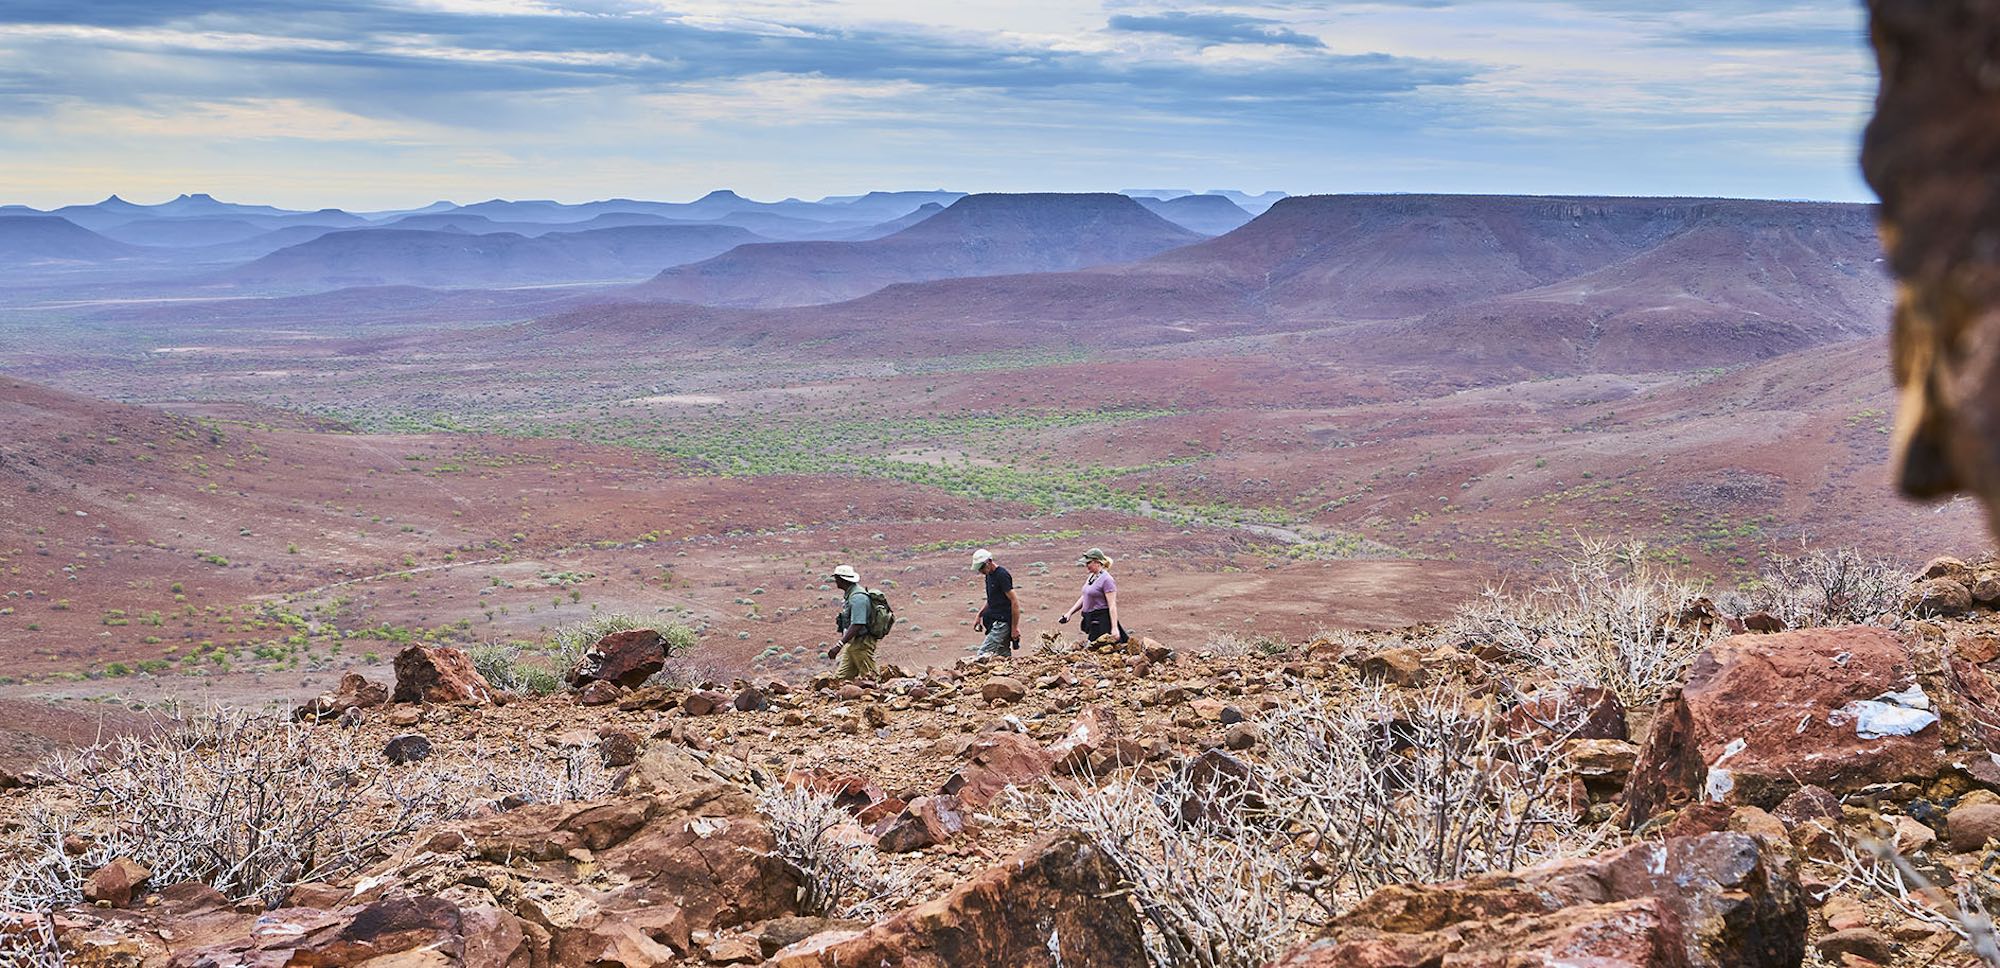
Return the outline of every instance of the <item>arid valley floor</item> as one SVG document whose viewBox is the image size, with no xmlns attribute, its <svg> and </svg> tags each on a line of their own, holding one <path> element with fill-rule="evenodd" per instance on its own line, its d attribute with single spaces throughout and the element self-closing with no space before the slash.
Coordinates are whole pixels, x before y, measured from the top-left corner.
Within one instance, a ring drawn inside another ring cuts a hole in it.
<svg viewBox="0 0 2000 968">
<path fill-rule="evenodd" d="M 10 433 L 0 443 L 1 633 L 16 694 L 312 694 L 337 670 L 381 663 L 401 642 L 545 639 L 556 627 L 606 613 L 667 614 L 706 630 L 705 653 L 719 670 L 811 663 L 831 629 L 824 572 L 844 560 L 897 590 L 910 632 L 884 648 L 903 662 L 950 661 L 969 647 L 978 584 L 964 565 L 972 548 L 989 546 L 1020 575 L 1032 634 L 1074 597 L 1076 552 L 1101 545 L 1120 557 L 1132 626 L 1182 642 L 1225 632 L 1298 638 L 1322 629 L 1402 627 L 1441 620 L 1488 585 L 1550 566 L 1580 535 L 1646 542 L 1651 556 L 1727 585 L 1753 578 L 1767 554 L 1846 544 L 1910 562 L 1983 547 L 1978 514 L 1966 503 L 1921 508 L 1890 497 L 1884 470 L 1892 398 L 1882 342 L 1888 296 L 1863 208 L 1779 203 L 1395 196 L 1290 199 L 1207 243 L 1120 196 L 971 196 L 880 241 L 754 244 L 642 285 L 503 289 L 255 287 L 118 259 L 20 264 L 0 317 L 0 396 Z M 885 280 L 963 274 L 813 306 L 797 263 L 814 259 Z M 1164 254 L 1061 274 L 1007 275 L 1059 234 L 1085 266 L 1141 245 Z M 765 292 L 776 308 L 656 302 L 663 280 L 697 270 L 718 304 Z M 439 232 L 340 232 L 350 250 Z M 986 260 L 939 267 L 910 254 L 949 245 Z"/>
</svg>

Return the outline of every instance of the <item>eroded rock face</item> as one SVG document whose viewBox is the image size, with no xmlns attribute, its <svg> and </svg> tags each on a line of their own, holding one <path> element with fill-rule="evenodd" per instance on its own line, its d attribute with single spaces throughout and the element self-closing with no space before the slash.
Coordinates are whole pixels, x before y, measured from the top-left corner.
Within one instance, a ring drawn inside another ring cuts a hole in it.
<svg viewBox="0 0 2000 968">
<path fill-rule="evenodd" d="M 1882 236 L 1890 267 L 1901 281 L 1892 332 L 1893 372 L 1901 394 L 1897 409 L 1894 467 L 1897 483 L 1907 495 L 1929 499 L 1967 490 L 1979 496 L 1991 513 L 2000 506 L 2000 250 L 1993 243 L 2000 215 L 2000 88 L 1991 83 L 2000 59 L 2000 8 L 1988 0 L 1870 0 L 1872 35 L 1881 67 L 1876 113 L 1865 136 L 1861 167 L 1881 200 Z"/>
<path fill-rule="evenodd" d="M 491 703 L 496 692 L 474 666 L 469 654 L 453 647 L 412 645 L 399 653 L 394 661 L 396 682 L 392 700 L 399 703 L 418 702 L 436 704 L 469 703 Z"/>
<path fill-rule="evenodd" d="M 1423 968 L 1444 963 L 1456 966 L 1588 965 L 1592 968 L 1690 968 L 1677 936 L 1679 927 L 1661 898 L 1649 898 L 1583 906 L 1548 913 L 1453 925 L 1432 935 L 1413 937 L 1399 935 L 1359 938 L 1340 943 L 1324 942 L 1295 951 L 1279 962 L 1274 968 Z"/>
<path fill-rule="evenodd" d="M 160 905 L 142 912 L 121 912 L 122 923 L 74 933 L 65 943 L 75 952 L 71 964 L 162 966 L 166 968 L 289 968 L 332 968 L 336 966 L 431 966 L 457 968 L 532 968 L 546 961 L 537 960 L 537 945 L 547 940 L 538 929 L 494 905 L 491 894 L 478 890 L 455 891 L 448 896 L 397 894 L 331 909 L 288 906 L 265 912 L 239 912 L 211 890 L 190 883 L 167 889 Z"/>
<path fill-rule="evenodd" d="M 547 961 L 553 965 L 640 968 L 670 962 L 694 952 L 696 935 L 798 913 L 798 877 L 775 853 L 775 840 L 747 794 L 734 786 L 711 784 L 676 793 L 584 802 L 531 805 L 500 814 L 447 825 L 399 856 L 362 874 L 354 901 L 365 902 L 377 884 L 441 895 L 457 890 L 500 884 L 502 911 L 535 926 L 548 938 Z"/>
<path fill-rule="evenodd" d="M 814 936 L 782 950 L 766 963 L 773 968 L 848 968 L 852 966 L 894 965 L 898 968 L 963 968 L 967 966 L 1008 966 L 1012 968 L 1138 968 L 1146 965 L 1135 908 L 1118 889 L 1120 879 L 1108 859 L 1077 834 L 1065 834 L 1041 841 L 1015 857 L 985 871 L 943 897 L 908 909 L 864 931 L 837 931 Z"/>
<path fill-rule="evenodd" d="M 1795 968 L 1804 956 L 1808 918 L 1805 899 L 1782 844 L 1733 831 L 1636 844 L 1609 853 L 1441 885 L 1397 885 L 1376 892 L 1330 926 L 1323 939 L 1296 950 L 1278 963 L 1283 968 L 1415 968 L 1439 965 L 1586 965 L 1608 968 Z"/>
<path fill-rule="evenodd" d="M 1976 668 L 1957 668 L 1943 646 L 1876 628 L 1854 627 L 1725 638 L 1697 658 L 1682 689 L 1662 704 L 1626 789 L 1626 817 L 1635 823 L 1696 801 L 1774 807 L 1805 783 L 1841 794 L 1875 783 L 1929 779 L 1952 767 L 1979 775 L 1992 769 L 1983 722 L 2000 722 L 1989 710 L 1999 708 L 1990 685 Z"/>
</svg>

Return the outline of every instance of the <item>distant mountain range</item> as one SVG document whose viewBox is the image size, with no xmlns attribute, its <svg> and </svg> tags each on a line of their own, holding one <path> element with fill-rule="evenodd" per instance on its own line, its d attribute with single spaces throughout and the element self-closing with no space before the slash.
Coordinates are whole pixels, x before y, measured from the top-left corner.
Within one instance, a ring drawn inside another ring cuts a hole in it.
<svg viewBox="0 0 2000 968">
<path fill-rule="evenodd" d="M 1220 338 L 1310 334 L 1315 357 L 1419 366 L 1442 359 L 1517 373 L 1629 372 L 1725 365 L 1881 333 L 1891 297 L 1869 206 L 1736 200 L 1387 195 L 1290 197 L 1235 231 L 1141 259 L 1079 271 L 946 278 L 892 285 L 840 304 L 748 312 L 637 305 L 581 309 L 547 323 L 557 331 L 588 325 L 634 339 L 809 340 L 835 329 L 868 332 L 914 356 L 969 352 L 991 345 L 1164 345 Z M 675 301 L 728 290 L 716 266 L 748 267 L 755 246 L 668 272 L 635 292 Z M 879 269 L 874 262 L 812 261 L 795 248 L 779 273 L 737 275 L 743 293 L 769 300 L 775 286 L 811 281 L 812 266 L 837 267 L 837 279 Z M 941 226 L 942 214 L 917 227 Z"/>
<path fill-rule="evenodd" d="M 1251 194 L 1233 190 L 1215 190 L 1200 194 L 1188 189 L 1125 189 L 1120 193 L 1136 198 L 1148 198 L 1165 201 L 1188 197 L 1219 197 L 1254 215 L 1262 214 L 1278 201 L 1289 196 L 1283 191 L 1269 191 L 1257 194 Z"/>
<path fill-rule="evenodd" d="M 63 218 L 47 215 L 0 213 L 0 264 L 29 267 L 75 262 L 103 262 L 128 258 L 140 253 L 140 249 L 102 236 Z"/>
<path fill-rule="evenodd" d="M 714 245 L 783 242 L 833 242 L 822 254 L 845 252 L 837 245 L 885 240 L 944 212 L 968 196 L 951 190 L 897 191 L 763 202 L 722 189 L 685 203 L 620 198 L 573 204 L 549 200 L 494 199 L 465 205 L 443 200 L 415 209 L 370 212 L 304 211 L 222 201 L 206 193 L 186 194 L 156 205 L 136 204 L 114 195 L 93 204 L 64 206 L 47 212 L 15 204 L 0 207 L 0 277 L 47 292 L 51 287 L 110 286 L 158 291 L 223 285 L 307 291 L 329 286 L 398 284 L 455 287 L 639 280 L 728 250 Z M 1128 251 L 1114 238 L 1122 230 L 1104 229 L 1091 239 L 1058 240 L 1047 258 L 997 254 L 1015 241 L 985 242 L 974 228 L 962 254 L 930 253 L 905 269 L 892 268 L 897 258 L 875 259 L 876 268 L 841 281 L 771 282 L 770 294 L 695 288 L 688 295 L 725 304 L 764 305 L 841 300 L 899 281 L 1083 266 L 1137 257 L 1194 240 L 1177 236 L 1144 237 L 1161 226 L 1139 222 Z M 1249 213 L 1219 194 L 1138 201 L 1172 226 L 1203 235 L 1221 235 L 1248 220 Z M 781 252 L 745 255 L 761 266 L 743 278 L 816 274 L 810 268 L 781 269 Z M 730 232 L 641 232 L 531 243 L 527 241 L 613 229 L 677 228 L 735 230 Z M 391 231 L 513 238 L 466 243 L 437 238 L 394 238 Z M 314 246 L 330 233 L 364 232 Z"/>
<path fill-rule="evenodd" d="M 886 334 L 899 351 L 921 356 L 998 345 L 1170 345 L 1224 337 L 1309 339 L 1318 358 L 1421 367 L 1441 360 L 1510 372 L 1567 373 L 1689 368 L 1753 360 L 1881 332 L 1890 296 L 1870 206 L 1718 199 L 1396 195 L 1291 196 L 1255 216 L 1223 193 L 1043 194 L 881 193 L 815 201 L 757 202 L 719 191 L 690 203 L 499 201 L 398 213 L 292 212 L 189 195 L 155 207 L 112 200 L 47 213 L 0 208 L 0 266 L 11 286 L 122 285 L 115 297 L 202 293 L 310 294 L 348 287 L 378 287 L 358 301 L 373 318 L 413 320 L 443 304 L 413 287 L 467 290 L 592 283 L 599 288 L 523 299 L 452 299 L 458 317 L 520 305 L 548 306 L 554 329 L 588 327 L 629 340 L 808 341 L 841 328 Z"/>
<path fill-rule="evenodd" d="M 1111 194 L 969 195 L 930 217 L 878 239 L 849 242 L 795 242 L 745 246 L 702 262 L 668 270 L 636 291 L 647 298 L 723 306 L 786 306 L 838 302 L 900 283 L 958 277 L 1072 270 L 1143 258 L 1200 240 L 1203 236 L 1157 216 L 1129 197 Z"/>
<path fill-rule="evenodd" d="M 507 232 L 473 235 L 465 232 L 391 228 L 335 231 L 273 253 L 217 276 L 217 281 L 260 287 L 331 289 L 358 286 L 409 285 L 442 288 L 502 287 L 567 282 L 594 282 L 643 279 L 661 268 L 711 257 L 762 238 L 740 227 L 717 225 L 635 225 L 574 232 L 553 232 L 533 237 Z"/>
</svg>

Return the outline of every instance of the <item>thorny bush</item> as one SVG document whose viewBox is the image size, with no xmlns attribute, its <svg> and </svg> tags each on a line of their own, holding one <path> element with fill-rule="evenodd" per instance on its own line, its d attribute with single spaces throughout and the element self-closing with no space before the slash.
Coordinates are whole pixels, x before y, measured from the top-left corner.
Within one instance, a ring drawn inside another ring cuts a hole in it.
<svg viewBox="0 0 2000 968">
<path fill-rule="evenodd" d="M 1584 538 L 1555 578 L 1522 594 L 1492 587 L 1478 600 L 1462 608 L 1452 623 L 1453 632 L 1464 640 L 1493 645 L 1510 654 L 1529 661 L 1568 683 L 1610 689 L 1628 709 L 1651 705 L 1664 689 L 1680 683 L 1691 660 L 1724 633 L 1693 611 L 1706 589 L 1647 562 L 1642 545 L 1621 546 Z"/>
<path fill-rule="evenodd" d="M 1413 694 L 1388 691 L 1378 686 L 1338 696 L 1309 691 L 1265 720 L 1265 755 L 1241 778 L 1192 761 L 1149 786 L 1133 779 L 1056 791 L 1049 800 L 1055 822 L 1082 831 L 1117 864 L 1146 923 L 1148 951 L 1154 965 L 1211 968 L 1261 968 L 1380 886 L 1394 883 L 1444 881 L 1600 849 L 1611 830 L 1581 822 L 1559 731 L 1531 741 L 1510 737 L 1490 713 L 1450 686 Z"/>
<path fill-rule="evenodd" d="M 479 750 L 460 768 L 428 762 L 394 767 L 376 753 L 357 750 L 352 732 L 297 723 L 245 709 L 218 709 L 175 722 L 172 728 L 53 758 L 43 767 L 64 795 L 43 800 L 27 814 L 19 841 L 23 846 L 0 880 L 0 910 L 47 911 L 82 902 L 82 882 L 94 869 L 123 856 L 150 868 L 153 885 L 199 880 L 230 897 L 279 904 L 298 883 L 337 879 L 379 859 L 424 826 L 467 815 L 476 793 L 541 802 L 593 799 L 608 795 L 611 777 L 594 745 L 568 749 L 554 763 L 543 750 Z"/>
<path fill-rule="evenodd" d="M 28 817 L 28 838 L 38 852 L 0 889 L 0 904 L 17 909 L 43 910 L 80 901 L 82 875 L 119 855 L 151 868 L 155 883 L 200 881 L 235 899 L 257 898 L 276 905 L 296 883 L 339 877 L 374 859 L 390 843 L 427 824 L 464 813 L 467 784 L 433 771 L 398 771 L 354 749 L 349 732 L 321 730 L 244 710 L 220 710 L 177 723 L 177 728 L 151 736 L 125 736 L 108 745 L 54 758 L 43 768 L 74 795 L 71 807 L 44 809 Z M 82 833 L 92 848 L 79 858 L 65 853 L 64 838 Z"/>
<path fill-rule="evenodd" d="M 12 913 L 0 916 L 0 966 L 7 968 L 67 968 L 68 959 L 57 939 L 52 915 L 44 911 L 25 914 Z"/>
<path fill-rule="evenodd" d="M 1957 936 L 1963 948 L 1987 968 L 2000 968 L 2000 935 L 1989 912 L 1989 903 L 2000 894 L 2000 878 L 1984 869 L 1960 880 L 1951 891 L 1941 888 L 1896 849 L 1893 830 L 1881 829 L 1875 835 L 1852 838 L 1823 824 L 1817 825 L 1833 846 L 1832 856 L 1812 860 L 1829 882 L 1817 900 L 1851 889 L 1884 899 L 1905 918 L 1938 928 Z"/>
<path fill-rule="evenodd" d="M 1871 623 L 1886 615 L 1899 615 L 1912 576 L 1890 561 L 1867 555 L 1851 547 L 1803 550 L 1797 555 L 1771 555 L 1750 598 L 1760 607 L 1793 628 Z"/>
<path fill-rule="evenodd" d="M 851 818 L 831 795 L 804 788 L 779 785 L 764 790 L 759 797 L 759 810 L 768 818 L 778 849 L 777 854 L 802 876 L 801 907 L 809 913 L 839 917 L 872 918 L 885 913 L 887 902 L 907 888 L 900 877 L 891 872 L 872 843 L 859 843 L 840 834 L 851 827 Z"/>
</svg>

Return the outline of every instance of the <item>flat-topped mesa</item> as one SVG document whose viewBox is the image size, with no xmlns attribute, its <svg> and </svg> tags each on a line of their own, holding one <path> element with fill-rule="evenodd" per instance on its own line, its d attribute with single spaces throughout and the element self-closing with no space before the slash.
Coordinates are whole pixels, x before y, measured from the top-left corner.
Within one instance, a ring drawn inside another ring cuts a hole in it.
<svg viewBox="0 0 2000 968">
<path fill-rule="evenodd" d="M 851 242 L 823 241 L 745 245 L 706 261 L 668 269 L 636 291 L 647 298 L 720 306 L 799 306 L 852 299 L 894 284 L 956 278 L 1074 270 L 1141 259 L 1200 240 L 1200 235 L 1158 216 L 1125 195 L 1097 194 L 984 194 L 968 196 L 902 230 L 877 239 Z"/>
</svg>

